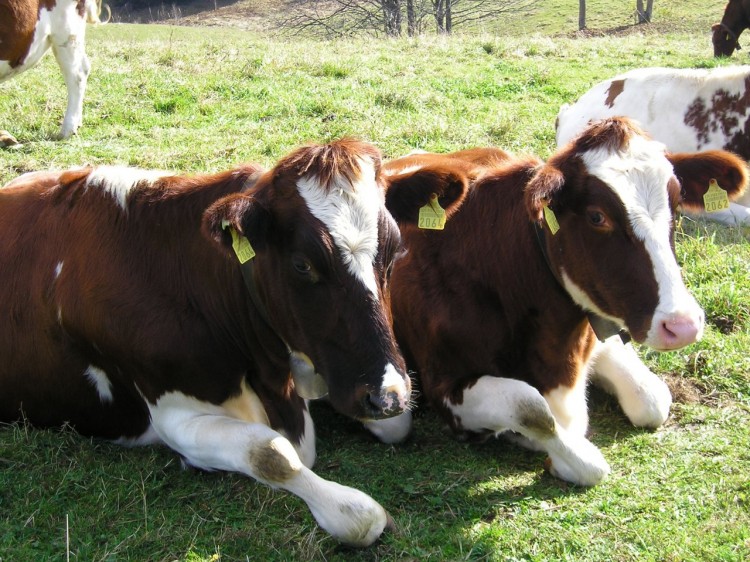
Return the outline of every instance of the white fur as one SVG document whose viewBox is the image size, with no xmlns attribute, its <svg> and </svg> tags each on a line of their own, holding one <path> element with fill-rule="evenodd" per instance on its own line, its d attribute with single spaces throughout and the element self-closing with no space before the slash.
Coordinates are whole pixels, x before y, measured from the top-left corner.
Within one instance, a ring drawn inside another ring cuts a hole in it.
<svg viewBox="0 0 750 562">
<path fill-rule="evenodd" d="M 557 423 L 572 434 L 582 437 L 586 435 L 589 421 L 586 390 L 588 380 L 586 376 L 579 376 L 576 385 L 572 388 L 561 385 L 543 395 Z"/>
<path fill-rule="evenodd" d="M 60 276 L 64 263 L 65 262 L 61 261 L 56 264 L 56 266 L 54 272 L 54 278 L 56 279 Z"/>
<path fill-rule="evenodd" d="M 148 403 L 154 430 L 165 443 L 182 455 L 189 464 L 208 470 L 224 470 L 240 472 L 297 495 L 306 502 L 320 526 L 340 541 L 355 546 L 367 546 L 379 537 L 387 523 L 387 514 L 379 504 L 362 492 L 322 479 L 305 466 L 292 444 L 284 437 L 264 424 L 247 422 L 229 417 L 222 407 L 204 403 L 177 392 L 170 392 L 161 396 L 155 404 Z M 272 454 L 276 465 L 284 467 L 283 473 L 276 475 L 260 471 L 253 461 Z"/>
<path fill-rule="evenodd" d="M 92 365 L 90 365 L 83 374 L 93 385 L 96 389 L 102 403 L 110 403 L 113 401 L 112 384 L 105 371 Z"/>
<path fill-rule="evenodd" d="M 334 178 L 332 189 L 327 190 L 319 184 L 318 177 L 308 176 L 298 181 L 298 189 L 312 214 L 325 225 L 332 237 L 350 273 L 362 282 L 374 299 L 378 301 L 378 289 L 373 265 L 378 249 L 378 216 L 383 204 L 383 195 L 376 182 L 373 162 L 369 159 L 360 159 L 360 172 L 358 180 L 351 184 L 344 177 Z"/>
<path fill-rule="evenodd" d="M 127 201 L 130 194 L 140 184 L 150 185 L 164 177 L 171 175 L 167 172 L 156 170 L 147 170 L 122 166 L 101 166 L 92 170 L 86 180 L 86 188 L 98 188 L 111 195 L 117 203 L 123 210 L 127 210 Z"/>
<path fill-rule="evenodd" d="M 412 425 L 412 412 L 406 409 L 403 413 L 393 417 L 377 420 L 369 420 L 364 423 L 365 428 L 369 431 L 382 442 L 390 444 L 403 442 L 411 431 Z"/>
<path fill-rule="evenodd" d="M 547 452 L 551 460 L 551 473 L 560 478 L 581 485 L 592 486 L 603 480 L 609 472 L 609 466 L 598 448 L 583 436 L 568 430 L 556 422 L 551 409 L 544 397 L 533 387 L 519 380 L 487 376 L 482 376 L 472 387 L 464 389 L 462 402 L 457 404 L 446 399 L 446 405 L 460 421 L 462 428 L 479 432 L 489 430 L 497 434 L 510 431 L 520 434 L 522 445 L 527 443 L 534 449 L 541 449 Z M 539 427 L 548 427 L 550 431 L 540 431 Z M 528 423 L 535 420 L 538 428 Z"/>
<path fill-rule="evenodd" d="M 672 401 L 671 393 L 667 385 L 644 365 L 632 346 L 623 344 L 619 337 L 615 336 L 603 342 L 598 342 L 591 360 L 593 368 L 592 381 L 603 389 L 617 397 L 622 409 L 633 425 L 640 427 L 657 428 L 665 422 L 668 416 Z"/>
</svg>

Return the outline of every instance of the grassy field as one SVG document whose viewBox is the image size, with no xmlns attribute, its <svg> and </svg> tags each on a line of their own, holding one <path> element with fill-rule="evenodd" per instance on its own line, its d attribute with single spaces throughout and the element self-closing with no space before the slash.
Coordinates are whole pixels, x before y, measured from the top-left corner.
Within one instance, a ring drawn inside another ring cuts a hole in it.
<svg viewBox="0 0 750 562">
<path fill-rule="evenodd" d="M 543 456 L 497 440 L 475 446 L 454 441 L 430 410 L 419 410 L 412 439 L 400 446 L 374 443 L 357 425 L 318 403 L 312 411 L 318 426 L 318 474 L 368 492 L 391 512 L 399 528 L 369 549 L 355 551 L 340 547 L 317 527 L 303 502 L 235 474 L 184 471 L 175 453 L 159 448 L 126 449 L 61 430 L 36 431 L 22 424 L 0 427 L 0 561 L 63 560 L 69 548 L 70 560 L 363 560 L 588 560 L 592 561 L 745 560 L 750 557 L 750 288 L 750 232 L 685 220 L 677 233 L 677 251 L 689 285 L 707 311 L 708 327 L 703 342 L 664 356 L 643 350 L 647 363 L 671 383 L 677 401 L 667 425 L 656 432 L 633 429 L 610 398 L 594 390 L 591 395 L 592 438 L 612 465 L 612 474 L 602 485 L 586 490 L 557 481 L 542 470 Z M 703 67 L 741 62 L 745 54 L 717 64 L 706 29 L 717 16 L 689 27 L 687 14 L 671 32 L 578 38 L 551 36 L 500 37 L 492 34 L 376 42 L 370 39 L 329 42 L 263 36 L 236 30 L 115 25 L 90 29 L 88 44 L 93 67 L 80 135 L 66 142 L 53 141 L 66 103 L 62 80 L 52 57 L 18 79 L 0 85 L 0 124 L 24 143 L 19 149 L 0 151 L 0 184 L 25 171 L 85 164 L 119 163 L 191 172 L 223 170 L 248 160 L 268 165 L 300 143 L 353 135 L 376 143 L 390 157 L 415 149 L 447 150 L 485 144 L 547 157 L 554 148 L 554 119 L 560 104 L 572 101 L 596 81 L 633 67 L 656 65 Z M 724 1 L 711 3 L 719 14 Z"/>
</svg>

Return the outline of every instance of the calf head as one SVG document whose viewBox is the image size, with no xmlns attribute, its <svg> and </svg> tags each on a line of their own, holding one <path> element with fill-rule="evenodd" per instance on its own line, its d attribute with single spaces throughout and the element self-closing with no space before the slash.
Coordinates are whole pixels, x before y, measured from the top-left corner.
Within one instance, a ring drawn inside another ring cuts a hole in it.
<svg viewBox="0 0 750 562">
<path fill-rule="evenodd" d="M 676 349 L 700 339 L 703 328 L 703 312 L 684 285 L 674 253 L 673 236 L 674 218 L 678 205 L 703 209 L 703 196 L 713 178 L 733 197 L 741 193 L 747 182 L 746 166 L 739 158 L 722 151 L 688 154 L 666 154 L 663 145 L 652 140 L 625 118 L 612 118 L 595 123 L 538 169 L 525 190 L 526 207 L 532 221 L 544 225 L 544 242 L 550 266 L 558 279 L 576 303 L 586 310 L 603 317 L 628 330 L 634 339 L 659 350 Z"/>
<path fill-rule="evenodd" d="M 377 419 L 401 414 L 407 407 L 410 396 L 410 380 L 394 339 L 390 315 L 388 279 L 392 264 L 400 248 L 400 231 L 384 207 L 384 195 L 380 181 L 380 154 L 373 146 L 352 140 L 344 140 L 321 146 L 309 146 L 297 150 L 260 177 L 249 192 L 224 198 L 208 210 L 204 217 L 204 228 L 235 261 L 231 248 L 239 240 L 247 239 L 256 253 L 250 275 L 270 325 L 287 347 L 297 368 L 315 370 L 323 380 L 331 402 L 340 412 L 358 419 Z"/>
</svg>

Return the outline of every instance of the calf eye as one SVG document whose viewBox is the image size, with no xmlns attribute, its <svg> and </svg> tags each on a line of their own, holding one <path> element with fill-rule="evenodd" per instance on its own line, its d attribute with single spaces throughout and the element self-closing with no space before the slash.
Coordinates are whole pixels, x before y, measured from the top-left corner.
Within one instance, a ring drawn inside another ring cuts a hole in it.
<svg viewBox="0 0 750 562">
<path fill-rule="evenodd" d="M 588 209 L 587 212 L 587 216 L 589 223 L 595 227 L 599 228 L 608 227 L 609 225 L 609 221 L 604 213 L 597 209 Z"/>
<path fill-rule="evenodd" d="M 297 273 L 303 276 L 312 276 L 313 268 L 309 260 L 302 256 L 298 255 L 294 255 L 292 258 L 292 264 L 294 268 Z"/>
</svg>

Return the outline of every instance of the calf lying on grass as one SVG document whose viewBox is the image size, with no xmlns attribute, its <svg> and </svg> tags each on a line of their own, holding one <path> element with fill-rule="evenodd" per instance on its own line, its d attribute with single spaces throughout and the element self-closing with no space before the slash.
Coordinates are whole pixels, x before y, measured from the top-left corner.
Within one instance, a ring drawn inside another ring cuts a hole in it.
<svg viewBox="0 0 750 562">
<path fill-rule="evenodd" d="M 408 364 L 416 370 L 424 397 L 459 435 L 489 436 L 509 432 L 526 446 L 548 452 L 550 471 L 559 478 L 581 485 L 596 485 L 610 470 L 600 451 L 587 438 L 586 384 L 592 363 L 597 377 L 616 394 L 627 415 L 637 426 L 656 427 L 665 421 L 672 400 L 667 386 L 644 366 L 632 349 L 611 336 L 624 329 L 637 341 L 660 351 L 678 349 L 702 337 L 704 313 L 684 286 L 673 251 L 673 217 L 678 205 L 700 209 L 710 181 L 715 179 L 733 197 L 743 190 L 747 182 L 744 162 L 723 150 L 694 154 L 668 154 L 627 119 L 615 118 L 595 123 L 544 163 L 535 158 L 510 158 L 489 167 L 469 153 L 442 155 L 417 154 L 386 163 L 383 171 L 389 186 L 385 202 L 401 229 L 407 254 L 395 264 L 391 280 L 394 328 Z M 404 181 L 417 173 L 441 179 L 441 184 Z M 441 217 L 436 221 L 424 221 L 429 213 Z"/>
<path fill-rule="evenodd" d="M 399 230 L 385 209 L 378 150 L 365 143 L 346 140 L 298 149 L 267 172 L 252 164 L 212 176 L 183 176 L 117 166 L 25 174 L 0 190 L 0 269 L 6 274 L 0 289 L 0 407 L 0 423 L 23 418 L 41 427 L 68 423 L 79 432 L 130 445 L 158 443 L 169 445 L 190 465 L 208 470 L 236 471 L 302 497 L 322 528 L 344 543 L 363 547 L 375 541 L 389 522 L 385 509 L 363 492 L 322 479 L 310 470 L 315 460 L 315 433 L 305 397 L 327 393 L 335 409 L 357 419 L 372 421 L 403 413 L 409 404 L 410 382 L 392 333 L 387 275 L 400 244 Z"/>
</svg>

